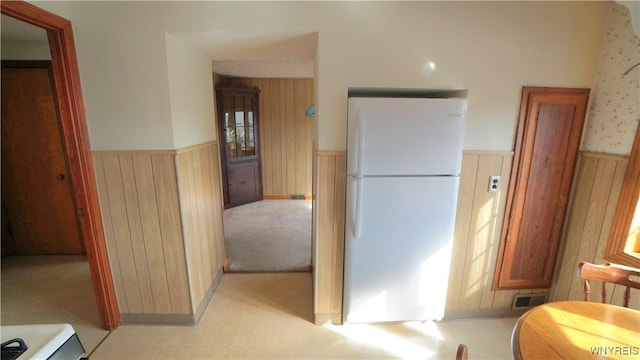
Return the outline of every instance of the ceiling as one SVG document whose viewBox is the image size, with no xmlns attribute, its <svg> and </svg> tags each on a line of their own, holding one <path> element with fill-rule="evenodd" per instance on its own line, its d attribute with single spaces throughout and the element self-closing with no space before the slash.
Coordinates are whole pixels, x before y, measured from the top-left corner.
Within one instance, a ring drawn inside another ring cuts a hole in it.
<svg viewBox="0 0 640 360">
<path fill-rule="evenodd" d="M 253 77 L 259 78 L 264 77 L 313 77 L 317 37 L 315 33 L 294 32 L 254 31 L 232 31 L 221 30 L 204 33 L 173 34 L 198 49 L 212 60 L 212 67 L 215 72 L 223 75 Z M 47 35 L 45 30 L 2 14 L 0 21 L 1 27 L 0 33 L 2 41 L 14 41 L 47 42 Z"/>
<path fill-rule="evenodd" d="M 221 74 L 228 75 L 252 77 L 313 77 L 317 40 L 317 34 L 291 31 L 221 31 L 190 34 L 174 34 L 180 38 L 198 49 L 212 59 L 214 71 Z"/>
</svg>

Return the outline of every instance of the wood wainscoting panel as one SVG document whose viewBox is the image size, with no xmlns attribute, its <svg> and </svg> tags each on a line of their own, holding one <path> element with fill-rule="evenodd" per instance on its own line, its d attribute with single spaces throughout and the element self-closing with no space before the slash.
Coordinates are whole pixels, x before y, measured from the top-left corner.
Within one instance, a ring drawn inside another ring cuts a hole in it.
<svg viewBox="0 0 640 360">
<path fill-rule="evenodd" d="M 93 152 L 93 158 L 105 235 L 120 312 L 124 314 L 192 314 L 189 294 L 179 213 L 174 152 L 127 151 L 122 152 Z"/>
<path fill-rule="evenodd" d="M 169 285 L 169 295 L 173 314 L 181 314 L 190 312 L 191 306 L 191 301 L 189 297 L 189 286 L 187 276 L 185 272 L 187 268 L 181 223 L 175 160 L 173 156 L 157 155 L 151 155 L 155 185 L 157 210 L 159 217 L 161 234 L 163 241 L 163 250 L 167 275 L 167 281 Z"/>
<path fill-rule="evenodd" d="M 179 150 L 163 151 L 118 151 L 93 153 L 105 234 L 120 312 L 130 321 L 176 323 L 197 321 L 203 310 L 202 304 L 211 296 L 220 276 L 224 259 L 224 242 L 222 230 L 222 189 L 220 179 L 220 164 L 218 142 L 213 142 Z"/>
<path fill-rule="evenodd" d="M 491 286 L 501 232 L 501 226 L 505 211 L 507 191 L 513 156 L 513 152 L 487 152 L 465 151 L 462 165 L 452 258 L 446 309 L 448 313 L 460 310 L 477 310 L 480 315 L 484 310 L 497 309 L 510 309 L 514 295 L 521 293 L 531 293 L 531 290 L 508 290 L 492 291 Z M 501 176 L 500 189 L 494 193 L 488 192 L 490 176 Z M 534 293 L 546 293 L 545 289 Z"/>
<path fill-rule="evenodd" d="M 506 206 L 506 190 L 509 179 L 513 154 L 509 152 L 483 152 L 465 151 L 463 161 L 453 249 L 452 264 L 445 317 L 474 316 L 489 316 L 510 314 L 514 294 L 548 294 L 546 289 L 501 290 L 493 291 L 491 287 L 500 237 L 501 226 Z M 315 158 L 315 180 L 314 209 L 317 213 L 314 218 L 314 268 L 315 322 L 320 323 L 330 320 L 335 323 L 341 322 L 342 281 L 344 238 L 345 175 L 346 155 L 344 151 L 317 151 Z M 489 179 L 492 175 L 501 175 L 501 187 L 497 193 L 488 193 Z"/>
<path fill-rule="evenodd" d="M 214 171 L 220 169 L 214 164 L 219 164 L 218 149 L 218 142 L 213 142 L 177 151 L 176 164 L 181 213 L 188 271 L 191 287 L 192 311 L 196 311 L 206 297 L 222 270 L 224 258 L 224 254 L 220 254 L 224 248 L 223 228 L 217 219 L 221 219 L 223 202 L 220 191 L 219 181 L 220 173 Z"/>
<path fill-rule="evenodd" d="M 607 263 L 603 258 L 612 223 L 615 210 L 620 193 L 628 161 L 628 157 L 595 153 L 582 152 L 579 157 L 573 189 L 572 199 L 570 205 L 569 218 L 566 225 L 554 283 L 551 293 L 551 300 L 555 301 L 570 300 L 579 300 L 583 299 L 582 281 L 577 277 L 576 272 L 578 264 L 583 261 L 595 263 Z M 616 286 L 607 290 L 613 304 L 622 304 L 623 288 Z M 640 310 L 640 297 L 632 295 L 630 307 Z M 593 282 L 591 292 L 595 296 L 600 293 L 601 286 L 600 282 Z"/>
<path fill-rule="evenodd" d="M 306 109 L 313 103 L 314 95 L 313 78 L 234 78 L 231 84 L 240 84 L 250 87 L 256 87 L 260 89 L 259 101 L 260 115 L 260 134 L 263 194 L 265 199 L 289 198 L 293 194 L 300 194 L 310 197 L 312 190 L 313 132 L 313 120 L 305 115 Z M 225 80 L 220 78 L 218 83 Z"/>
<path fill-rule="evenodd" d="M 111 202 L 109 198 L 107 188 L 104 162 L 105 156 L 97 156 L 93 155 L 93 160 L 100 207 L 106 245 L 109 256 L 109 261 L 115 288 L 119 311 L 121 313 L 127 313 L 129 310 L 125 287 L 125 280 L 123 277 L 116 245 L 116 236 L 113 224 L 113 220 L 111 214 Z"/>
<path fill-rule="evenodd" d="M 314 205 L 314 211 L 317 211 L 314 239 L 315 248 L 314 253 L 314 284 L 315 306 L 314 311 L 316 323 L 331 319 L 335 322 L 340 322 L 342 307 L 342 278 L 343 266 L 345 189 L 346 153 L 342 151 L 316 151 L 316 183 Z"/>
</svg>

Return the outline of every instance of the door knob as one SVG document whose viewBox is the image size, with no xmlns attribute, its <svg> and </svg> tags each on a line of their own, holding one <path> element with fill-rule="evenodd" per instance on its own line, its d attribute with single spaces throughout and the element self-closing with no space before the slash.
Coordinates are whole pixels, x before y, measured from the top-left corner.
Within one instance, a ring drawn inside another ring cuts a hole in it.
<svg viewBox="0 0 640 360">
<path fill-rule="evenodd" d="M 56 179 L 59 180 L 64 180 L 65 178 L 64 174 L 60 174 L 56 176 Z"/>
</svg>

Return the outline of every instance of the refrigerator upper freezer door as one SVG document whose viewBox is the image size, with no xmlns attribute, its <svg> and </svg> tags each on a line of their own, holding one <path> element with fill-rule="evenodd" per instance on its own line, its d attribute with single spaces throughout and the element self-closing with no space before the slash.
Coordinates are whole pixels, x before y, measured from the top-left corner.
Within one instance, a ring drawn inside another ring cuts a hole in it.
<svg viewBox="0 0 640 360">
<path fill-rule="evenodd" d="M 463 146 L 463 133 L 466 110 L 467 99 L 386 98 L 350 98 L 348 105 L 348 144 L 347 173 L 354 176 L 399 175 L 439 175 L 448 174 L 459 175 L 461 167 L 461 154 Z"/>
<path fill-rule="evenodd" d="M 343 308 L 345 322 L 380 322 L 440 319 L 444 316 L 450 264 L 459 177 L 379 177 L 359 179 L 354 177 L 347 177 L 347 208 L 345 242 L 344 302 Z M 355 211 L 358 201 L 362 205 Z"/>
</svg>

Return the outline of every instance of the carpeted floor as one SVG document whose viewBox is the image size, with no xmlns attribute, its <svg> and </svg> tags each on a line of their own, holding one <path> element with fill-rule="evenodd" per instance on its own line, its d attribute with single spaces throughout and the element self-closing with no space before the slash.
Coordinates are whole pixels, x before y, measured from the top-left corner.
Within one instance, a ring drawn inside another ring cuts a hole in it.
<svg viewBox="0 0 640 360">
<path fill-rule="evenodd" d="M 236 272 L 274 272 L 297 271 L 311 271 L 311 201 L 303 200 L 264 200 L 225 210 L 223 214 L 225 238 L 225 245 L 229 262 L 229 271 Z"/>
</svg>

